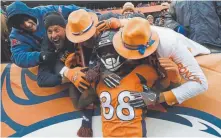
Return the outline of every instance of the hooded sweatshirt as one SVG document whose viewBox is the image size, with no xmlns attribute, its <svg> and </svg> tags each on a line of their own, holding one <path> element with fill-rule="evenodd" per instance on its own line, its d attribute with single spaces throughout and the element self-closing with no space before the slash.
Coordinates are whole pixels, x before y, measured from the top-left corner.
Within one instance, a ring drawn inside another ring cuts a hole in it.
<svg viewBox="0 0 221 138">
<path fill-rule="evenodd" d="M 40 52 L 41 48 L 40 45 L 43 39 L 46 34 L 46 31 L 44 27 L 43 18 L 46 13 L 54 11 L 61 13 L 64 17 L 66 19 L 67 19 L 70 12 L 80 9 L 80 7 L 73 5 L 63 6 L 65 5 L 57 5 L 41 6 L 33 8 L 29 8 L 27 5 L 22 2 L 18 1 L 16 1 L 9 5 L 6 10 L 8 19 L 8 24 L 11 24 L 10 19 L 14 16 L 21 14 L 23 14 L 27 15 L 31 17 L 37 21 L 37 28 L 36 32 L 32 33 L 29 33 L 23 30 L 15 29 L 17 28 L 12 28 L 12 30 L 9 37 L 10 39 L 12 56 L 11 58 L 14 63 L 19 66 L 25 68 L 31 67 L 39 65 L 40 61 L 39 62 Z M 89 12 L 90 10 L 85 9 Z"/>
</svg>

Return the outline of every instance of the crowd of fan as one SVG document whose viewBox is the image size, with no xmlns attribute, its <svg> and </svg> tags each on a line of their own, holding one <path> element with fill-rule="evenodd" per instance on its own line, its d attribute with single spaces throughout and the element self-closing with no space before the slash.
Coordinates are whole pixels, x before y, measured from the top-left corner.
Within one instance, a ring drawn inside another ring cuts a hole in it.
<svg viewBox="0 0 221 138">
<path fill-rule="evenodd" d="M 170 1 L 148 1 L 144 2 L 141 2 L 137 4 L 136 8 L 144 7 L 148 7 L 153 6 L 160 5 L 165 2 L 169 2 L 170 4 Z M 123 7 L 118 7 L 114 6 L 114 7 L 103 8 L 93 9 L 98 12 L 100 11 L 104 11 L 117 10 L 121 10 L 122 8 Z"/>
<path fill-rule="evenodd" d="M 144 13 L 149 21 L 151 25 L 166 27 L 174 30 L 203 45 L 207 47 L 211 47 L 217 51 L 217 46 L 220 52 L 221 44 L 221 35 L 218 30 L 221 30 L 221 2 L 193 2 L 187 1 L 179 2 L 167 0 L 168 1 L 153 1 L 141 2 L 137 4 L 134 8 L 154 6 L 157 5 L 162 5 L 163 7 L 159 14 L 151 13 Z M 8 61 L 10 60 L 8 55 L 10 55 L 10 51 L 8 47 L 6 48 L 2 47 L 2 51 L 5 51 L 1 54 L 3 61 Z M 110 8 L 98 9 L 94 9 L 96 12 L 116 10 L 121 10 L 123 7 L 108 7 Z M 8 31 L 3 31 L 2 36 L 2 44 L 8 45 L 9 41 L 6 39 L 4 39 L 5 33 L 3 33 Z M 200 24 L 191 22 L 191 25 L 188 20 L 193 20 L 197 19 Z M 5 6 L 3 4 L 1 12 L 3 13 L 2 18 L 3 18 Z M 193 12 L 190 15 L 188 9 L 192 9 Z M 201 11 L 203 14 L 197 14 L 197 11 Z M 3 22 L 1 27 L 6 28 L 3 24 Z M 183 9 L 182 11 L 177 9 Z M 7 52 L 9 54 L 3 54 Z M 208 33 L 211 34 L 212 35 L 208 35 Z M 1 20 L 2 22 L 5 20 Z M 207 11 L 210 10 L 210 12 Z M 1 29 L 4 30 L 6 29 Z"/>
<path fill-rule="evenodd" d="M 163 6 L 163 7 L 159 15 L 155 16 L 152 14 L 147 15 L 148 22 L 152 25 L 159 26 L 169 28 L 177 32 L 182 34 L 191 39 L 197 42 L 210 49 L 212 53 L 220 53 L 221 51 L 221 33 L 219 33 L 221 30 L 221 2 L 216 1 L 204 2 L 198 2 L 184 1 L 180 2 L 176 1 L 174 1 L 170 3 L 166 2 L 160 4 Z M 197 14 L 200 12 L 202 14 Z"/>
</svg>

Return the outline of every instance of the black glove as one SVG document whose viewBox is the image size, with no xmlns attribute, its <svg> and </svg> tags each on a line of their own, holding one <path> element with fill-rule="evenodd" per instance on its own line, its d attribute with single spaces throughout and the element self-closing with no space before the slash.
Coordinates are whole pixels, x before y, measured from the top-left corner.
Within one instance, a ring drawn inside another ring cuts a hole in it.
<svg viewBox="0 0 221 138">
<path fill-rule="evenodd" d="M 109 71 L 104 71 L 106 72 L 103 72 L 101 77 L 105 84 L 110 88 L 114 88 L 118 86 L 119 84 L 120 86 L 120 82 L 122 78 L 116 74 Z"/>
<path fill-rule="evenodd" d="M 148 108 L 146 107 L 150 105 L 154 105 L 158 102 L 159 98 L 159 93 L 157 93 L 150 89 L 147 90 L 149 91 L 141 92 L 132 92 L 130 93 L 131 97 L 130 101 L 129 102 L 130 105 L 135 108 Z"/>
<path fill-rule="evenodd" d="M 57 55 L 57 53 L 53 52 L 48 52 L 42 51 L 40 54 L 40 62 L 45 63 L 50 63 L 56 61 Z"/>
</svg>

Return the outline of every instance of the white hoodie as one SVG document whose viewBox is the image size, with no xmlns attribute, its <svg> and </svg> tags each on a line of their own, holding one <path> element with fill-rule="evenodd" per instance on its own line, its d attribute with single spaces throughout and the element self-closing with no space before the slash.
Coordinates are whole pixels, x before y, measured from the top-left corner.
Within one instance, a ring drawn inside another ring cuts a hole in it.
<svg viewBox="0 0 221 138">
<path fill-rule="evenodd" d="M 187 82 L 178 87 L 171 90 L 179 103 L 181 103 L 186 100 L 195 96 L 207 90 L 208 89 L 208 85 L 207 80 L 204 74 L 199 65 L 195 59 L 194 56 L 200 54 L 208 54 L 211 52 L 210 51 L 199 44 L 172 30 L 167 28 L 152 26 L 151 29 L 156 32 L 158 33 L 160 40 L 159 45 L 157 49 L 157 51 L 160 57 L 171 57 L 178 66 L 179 67 L 179 71 L 182 76 Z M 186 48 L 191 48 L 192 54 L 190 51 Z"/>
</svg>

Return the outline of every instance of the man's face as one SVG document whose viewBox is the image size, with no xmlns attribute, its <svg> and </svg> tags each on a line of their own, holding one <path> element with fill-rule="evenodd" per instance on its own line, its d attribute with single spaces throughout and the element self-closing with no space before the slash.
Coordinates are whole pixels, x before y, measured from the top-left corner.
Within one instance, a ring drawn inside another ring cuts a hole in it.
<svg viewBox="0 0 221 138">
<path fill-rule="evenodd" d="M 47 34 L 50 41 L 56 48 L 57 49 L 62 49 L 64 45 L 65 37 L 65 28 L 62 27 L 58 25 L 53 25 L 55 26 L 50 26 L 47 30 Z"/>
<path fill-rule="evenodd" d="M 152 17 L 149 17 L 148 20 L 151 25 L 153 25 L 153 21 L 154 21 Z"/>
<path fill-rule="evenodd" d="M 124 11 L 123 15 L 133 14 L 135 12 L 133 10 L 129 9 Z"/>
<path fill-rule="evenodd" d="M 167 11 L 167 9 L 165 9 L 161 11 L 161 15 L 164 16 L 165 16 L 165 15 Z"/>
<path fill-rule="evenodd" d="M 24 23 L 20 25 L 21 28 L 27 31 L 31 32 L 35 32 L 37 29 L 37 24 L 31 19 L 27 19 L 23 22 Z"/>
</svg>

